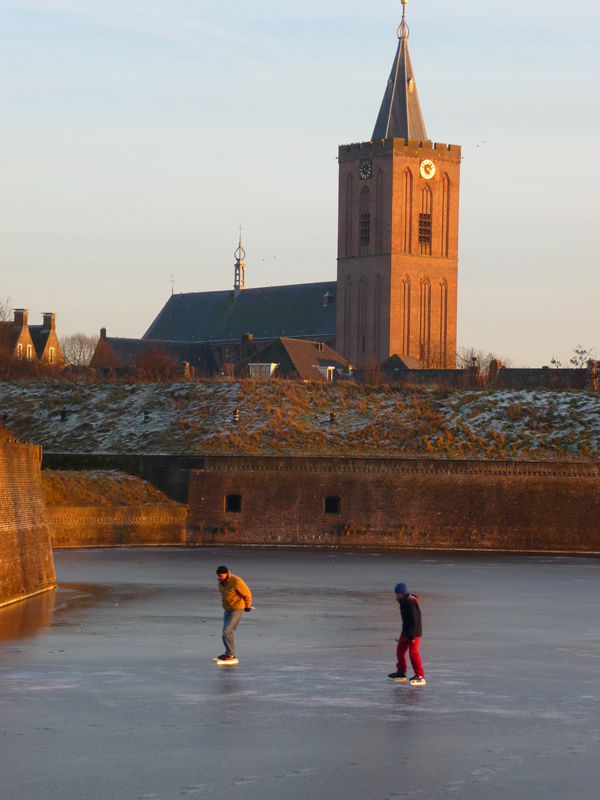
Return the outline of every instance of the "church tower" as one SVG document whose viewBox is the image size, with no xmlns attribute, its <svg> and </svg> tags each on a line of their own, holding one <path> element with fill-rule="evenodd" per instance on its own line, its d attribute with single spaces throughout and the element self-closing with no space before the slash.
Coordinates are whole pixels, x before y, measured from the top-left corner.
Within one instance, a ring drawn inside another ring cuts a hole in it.
<svg viewBox="0 0 600 800">
<path fill-rule="evenodd" d="M 461 146 L 434 143 L 427 138 L 408 47 L 410 33 L 406 20 L 406 0 L 402 0 L 404 17 L 398 31 L 399 45 L 371 141 L 339 147 L 339 200 L 336 349 L 357 367 L 382 362 L 393 354 L 414 356 L 428 368 L 454 368 L 456 360 L 457 275 L 458 263 L 458 211 Z"/>
</svg>

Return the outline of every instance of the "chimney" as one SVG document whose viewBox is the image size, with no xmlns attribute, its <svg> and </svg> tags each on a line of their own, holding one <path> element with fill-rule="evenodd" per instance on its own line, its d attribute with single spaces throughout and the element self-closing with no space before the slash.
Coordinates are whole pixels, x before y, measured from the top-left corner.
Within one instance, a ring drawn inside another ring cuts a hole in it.
<svg viewBox="0 0 600 800">
<path fill-rule="evenodd" d="M 55 330 L 55 313 L 51 312 L 45 312 L 42 314 L 43 322 L 43 329 Z"/>
<path fill-rule="evenodd" d="M 241 340 L 241 360 L 243 360 L 252 354 L 252 346 L 253 334 L 248 333 L 242 335 Z"/>
<path fill-rule="evenodd" d="M 104 327 L 103 326 L 100 330 L 100 338 L 102 339 L 106 339 L 106 328 Z"/>
<path fill-rule="evenodd" d="M 28 319 L 28 309 L 14 309 L 14 323 L 15 327 L 22 328 L 27 327 Z"/>
</svg>

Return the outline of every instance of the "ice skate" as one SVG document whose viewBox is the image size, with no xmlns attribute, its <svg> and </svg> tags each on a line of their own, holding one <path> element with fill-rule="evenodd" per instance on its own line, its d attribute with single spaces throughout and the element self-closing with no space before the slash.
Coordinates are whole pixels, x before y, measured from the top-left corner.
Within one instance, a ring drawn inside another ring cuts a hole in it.
<svg viewBox="0 0 600 800">
<path fill-rule="evenodd" d="M 239 660 L 234 656 L 228 656 L 226 655 L 215 660 L 218 665 L 229 665 L 229 666 L 238 664 Z"/>
<path fill-rule="evenodd" d="M 401 683 L 406 683 L 406 674 L 400 671 L 395 672 L 390 674 L 389 673 L 388 678 L 394 682 Z"/>
<path fill-rule="evenodd" d="M 424 677 L 422 676 L 418 676 L 414 675 L 410 680 L 410 685 L 416 686 L 421 685 L 425 685 L 426 681 Z"/>
</svg>

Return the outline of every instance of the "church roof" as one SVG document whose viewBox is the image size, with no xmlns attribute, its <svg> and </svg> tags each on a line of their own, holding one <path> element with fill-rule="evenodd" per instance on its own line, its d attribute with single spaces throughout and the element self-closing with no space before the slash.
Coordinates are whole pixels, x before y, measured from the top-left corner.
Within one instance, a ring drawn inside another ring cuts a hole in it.
<svg viewBox="0 0 600 800">
<path fill-rule="evenodd" d="M 373 141 L 381 139 L 394 138 L 399 138 L 424 141 L 428 139 L 420 106 L 408 44 L 410 33 L 404 14 L 398 33 L 399 41 L 398 48 L 372 137 Z"/>
<path fill-rule="evenodd" d="M 336 281 L 245 289 L 237 293 L 232 290 L 172 295 L 144 335 L 143 339 L 179 341 L 199 341 L 212 342 L 239 341 L 244 334 L 252 334 L 255 339 L 274 339 L 281 336 L 296 338 L 317 338 L 335 335 L 336 309 L 335 299 Z"/>
<path fill-rule="evenodd" d="M 176 358 L 179 363 L 187 362 L 191 366 L 204 373 L 214 374 L 219 371 L 211 349 L 209 345 L 203 342 L 181 342 L 163 341 L 159 343 L 145 340 L 127 338 L 102 336 L 99 340 L 93 357 L 90 366 L 98 369 L 117 368 L 136 366 L 142 356 L 150 354 L 155 347 L 159 351 Z"/>
</svg>

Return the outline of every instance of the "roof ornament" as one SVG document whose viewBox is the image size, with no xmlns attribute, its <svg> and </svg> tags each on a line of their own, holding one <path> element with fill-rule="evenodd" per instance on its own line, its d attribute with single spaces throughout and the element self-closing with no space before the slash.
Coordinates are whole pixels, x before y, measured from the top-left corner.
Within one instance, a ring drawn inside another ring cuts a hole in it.
<svg viewBox="0 0 600 800">
<path fill-rule="evenodd" d="M 404 39 L 408 40 L 410 36 L 410 30 L 406 21 L 406 7 L 408 0 L 402 0 L 403 12 L 402 21 L 398 29 L 397 33 L 399 39 Z"/>
<path fill-rule="evenodd" d="M 242 246 L 242 227 L 241 222 L 238 222 L 239 228 L 239 245 L 234 254 L 236 260 L 235 265 L 234 288 L 234 297 L 237 297 L 245 286 L 245 265 L 244 260 L 246 256 L 246 253 Z"/>
</svg>

